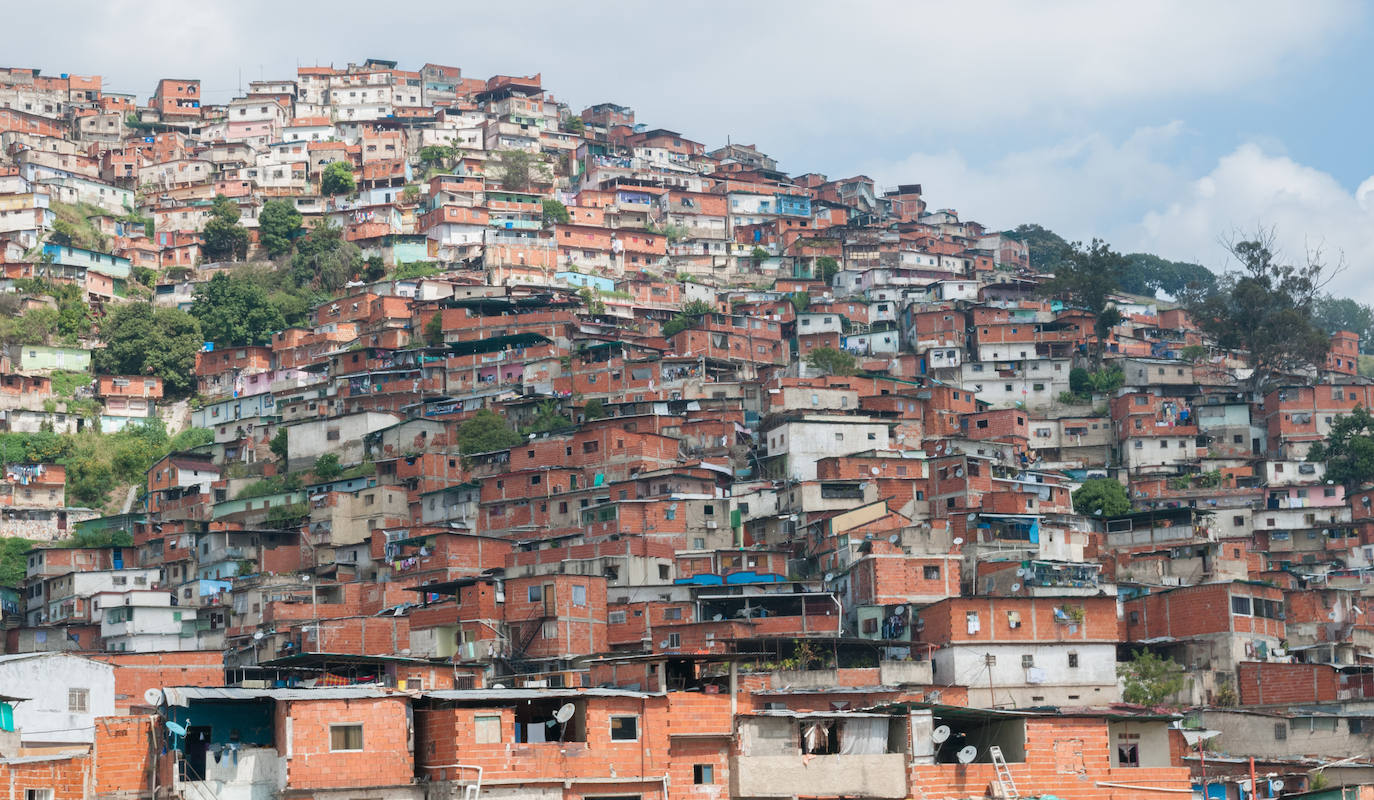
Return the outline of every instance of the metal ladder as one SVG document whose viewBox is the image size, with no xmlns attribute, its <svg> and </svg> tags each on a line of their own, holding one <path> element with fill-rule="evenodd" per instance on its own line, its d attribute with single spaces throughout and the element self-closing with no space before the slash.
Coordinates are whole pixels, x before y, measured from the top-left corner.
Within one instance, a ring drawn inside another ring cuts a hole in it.
<svg viewBox="0 0 1374 800">
<path fill-rule="evenodd" d="M 995 769 L 998 784 L 1001 791 L 1001 796 L 1007 800 L 1017 800 L 1020 795 L 1003 754 L 1000 746 L 993 745 L 988 748 L 989 754 Z"/>
</svg>

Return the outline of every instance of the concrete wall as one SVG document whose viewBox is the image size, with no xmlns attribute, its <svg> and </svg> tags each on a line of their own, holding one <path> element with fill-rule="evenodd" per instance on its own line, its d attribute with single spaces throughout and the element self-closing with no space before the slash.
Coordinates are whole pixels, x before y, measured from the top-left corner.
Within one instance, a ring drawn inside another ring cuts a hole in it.
<svg viewBox="0 0 1374 800">
<path fill-rule="evenodd" d="M 970 705 L 981 707 L 995 706 L 1064 705 L 1098 705 L 1120 701 L 1114 644 L 1081 642 L 1050 644 L 1029 642 L 1014 644 L 985 644 L 945 647 L 933 653 L 934 682 L 969 686 Z M 1031 670 L 1022 666 L 1022 657 L 1031 655 L 1035 667 L 1043 672 L 1043 682 L 1030 683 Z M 984 659 L 986 655 L 993 655 L 997 661 L 991 667 L 991 684 L 993 691 L 989 692 L 989 668 Z M 1068 667 L 1069 652 L 1077 653 L 1078 667 Z"/>
<path fill-rule="evenodd" d="M 82 657 L 63 654 L 38 655 L 0 658 L 0 684 L 8 694 L 30 698 L 14 706 L 14 722 L 24 742 L 91 743 L 94 738 L 94 721 L 96 717 L 114 715 L 115 708 L 113 667 Z M 87 689 L 86 712 L 70 711 L 69 691 L 73 689 Z"/>
</svg>

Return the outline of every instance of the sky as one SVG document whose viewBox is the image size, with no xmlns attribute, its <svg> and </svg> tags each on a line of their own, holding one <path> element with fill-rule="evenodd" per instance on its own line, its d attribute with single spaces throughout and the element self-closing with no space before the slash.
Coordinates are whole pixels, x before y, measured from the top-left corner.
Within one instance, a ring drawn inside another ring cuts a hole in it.
<svg viewBox="0 0 1374 800">
<path fill-rule="evenodd" d="M 342 0 L 321 3 L 50 0 L 5 8 L 9 30 L 5 57 L 11 65 L 104 76 L 106 89 L 149 95 L 160 77 L 201 78 L 207 102 L 225 102 L 252 79 L 291 76 L 298 65 L 343 65 L 376 56 L 415 70 L 427 62 L 459 66 L 467 77 L 542 72 L 544 88 L 576 109 L 602 101 L 631 106 L 640 122 L 680 132 L 713 148 L 730 141 L 757 145 L 790 173 L 820 172 L 836 178 L 865 173 L 881 187 L 920 182 L 931 208 L 949 208 L 996 229 L 1036 222 L 1078 241 L 1101 237 L 1122 251 L 1144 251 L 1224 270 L 1229 266 L 1223 242 L 1260 229 L 1273 229 L 1287 259 L 1302 262 L 1311 251 L 1342 269 L 1332 291 L 1374 304 L 1374 149 L 1369 132 L 1374 110 L 1367 56 L 1374 44 L 1374 8 L 1349 0 L 1251 0 L 1243 4 L 1164 0 L 1129 4 L 1082 0 L 1007 2 L 730 1 L 665 3 L 604 1 L 399 4 Z"/>
</svg>

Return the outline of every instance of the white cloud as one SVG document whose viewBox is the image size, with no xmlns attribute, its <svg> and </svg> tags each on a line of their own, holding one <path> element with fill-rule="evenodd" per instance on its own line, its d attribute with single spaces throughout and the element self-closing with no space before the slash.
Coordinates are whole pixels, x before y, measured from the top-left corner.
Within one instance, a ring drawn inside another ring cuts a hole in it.
<svg viewBox="0 0 1374 800">
<path fill-rule="evenodd" d="M 1190 178 L 1172 158 L 1188 134 L 1181 122 L 1175 121 L 1164 125 L 1139 129 L 1118 143 L 1101 134 L 1072 138 L 1050 146 L 1014 152 L 985 165 L 973 165 L 957 151 L 917 153 L 895 163 L 873 162 L 864 171 L 882 187 L 907 182 L 921 183 L 932 208 L 952 208 L 991 227 L 1006 228 L 1022 223 L 1039 223 L 1071 239 L 1088 240 L 1095 236 L 1109 237 L 1114 231 L 1106 225 L 1115 220 L 1135 219 L 1178 196 Z"/>
<path fill-rule="evenodd" d="M 1259 228 L 1273 229 L 1286 259 L 1300 262 L 1311 248 L 1322 248 L 1326 263 L 1334 264 L 1342 256 L 1347 266 L 1330 287 L 1334 294 L 1349 296 L 1366 303 L 1374 302 L 1374 284 L 1369 273 L 1374 257 L 1374 178 L 1366 179 L 1353 194 L 1328 173 L 1300 164 L 1285 156 L 1266 153 L 1260 146 L 1248 142 L 1220 159 L 1211 171 L 1190 183 L 1177 199 L 1144 216 L 1132 235 L 1135 247 L 1169 257 L 1195 259 L 1216 268 L 1227 263 L 1222 241 L 1238 233 L 1243 235 Z"/>
</svg>

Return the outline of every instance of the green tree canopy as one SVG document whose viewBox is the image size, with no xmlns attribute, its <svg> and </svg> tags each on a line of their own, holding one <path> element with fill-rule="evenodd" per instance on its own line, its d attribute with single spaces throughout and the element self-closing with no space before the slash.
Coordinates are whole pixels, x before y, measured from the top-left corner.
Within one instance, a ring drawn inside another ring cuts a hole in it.
<svg viewBox="0 0 1374 800">
<path fill-rule="evenodd" d="M 834 258 L 829 256 L 822 256 L 816 259 L 817 277 L 828 285 L 831 284 L 839 269 L 838 261 Z"/>
<path fill-rule="evenodd" d="M 702 318 L 707 315 L 715 312 L 715 308 L 710 304 L 702 300 L 692 300 L 683 306 L 682 310 L 671 318 L 663 327 L 664 338 L 673 336 L 682 331 L 694 327 L 699 324 Z"/>
<path fill-rule="evenodd" d="M 857 370 L 857 360 L 855 356 L 845 351 L 824 347 L 812 349 L 806 356 L 806 362 L 809 367 L 826 375 L 844 376 L 853 375 Z"/>
<path fill-rule="evenodd" d="M 527 191 L 531 185 L 534 161 L 534 157 L 531 153 L 520 150 L 504 150 L 499 152 L 496 167 L 496 174 L 502 186 L 508 190 L 519 191 Z"/>
<path fill-rule="evenodd" d="M 525 435 L 541 433 L 572 427 L 573 423 L 567 416 L 563 414 L 557 402 L 550 400 L 546 400 L 537 407 L 535 416 L 532 421 L 521 429 L 521 433 Z"/>
<path fill-rule="evenodd" d="M 1326 478 L 1339 483 L 1351 491 L 1374 480 L 1374 417 L 1362 406 L 1358 406 L 1350 413 L 1337 417 L 1332 424 L 1326 440 L 1314 443 L 1307 453 L 1308 461 L 1326 462 Z"/>
<path fill-rule="evenodd" d="M 504 417 L 488 409 L 481 409 L 459 427 L 457 434 L 460 452 L 465 454 L 490 452 L 509 448 L 521 442 L 523 438 L 508 425 Z"/>
<path fill-rule="evenodd" d="M 1251 239 L 1232 243 L 1229 248 L 1241 268 L 1225 273 L 1213 287 L 1189 287 L 1179 298 L 1194 324 L 1224 349 L 1243 352 L 1252 371 L 1249 388 L 1261 392 L 1276 375 L 1321 365 L 1329 350 L 1329 337 L 1314 323 L 1313 314 L 1317 299 L 1329 279 L 1319 253 L 1312 253 L 1303 266 L 1282 263 L 1274 248 L 1273 232 L 1262 232 Z"/>
<path fill-rule="evenodd" d="M 1112 304 L 1111 295 L 1120 289 L 1124 260 L 1120 253 L 1112 250 L 1104 241 L 1095 239 L 1089 246 L 1074 244 L 1062 257 L 1055 269 L 1054 278 L 1041 285 L 1042 293 L 1050 297 L 1057 297 L 1074 306 L 1088 310 L 1095 316 L 1096 352 L 1100 355 L 1103 344 L 1112 327 L 1121 322 L 1121 316 Z"/>
<path fill-rule="evenodd" d="M 1138 650 L 1131 661 L 1118 664 L 1117 670 L 1124 683 L 1123 698 L 1126 702 L 1151 707 L 1157 707 L 1163 705 L 1185 688 L 1187 680 L 1182 667 L 1171 659 L 1162 658 L 1146 650 Z"/>
<path fill-rule="evenodd" d="M 364 261 L 360 249 L 342 238 L 342 229 L 319 219 L 308 235 L 297 240 L 295 253 L 291 262 L 291 274 L 293 282 L 297 287 L 309 286 L 327 292 L 337 291 L 362 270 Z"/>
<path fill-rule="evenodd" d="M 202 339 L 222 345 L 265 345 L 270 343 L 272 335 L 287 326 L 280 310 L 271 304 L 266 290 L 257 282 L 219 271 L 210 280 L 196 289 L 190 313 L 199 321 Z"/>
<path fill-rule="evenodd" d="M 219 193 L 214 199 L 209 218 L 202 232 L 204 253 L 207 260 L 215 261 L 230 260 L 240 260 L 246 257 L 250 237 L 246 229 L 238 223 L 241 215 L 237 203 L 224 195 Z"/>
<path fill-rule="evenodd" d="M 1131 503 L 1126 489 L 1118 481 L 1108 478 L 1093 478 L 1085 481 L 1071 496 L 1075 512 L 1083 515 L 1107 518 L 1122 516 L 1131 512 Z"/>
<path fill-rule="evenodd" d="M 339 457 L 336 453 L 329 452 L 320 455 L 314 463 L 312 471 L 317 479 L 323 481 L 329 481 L 339 477 L 343 472 Z"/>
<path fill-rule="evenodd" d="M 557 199 L 549 198 L 545 198 L 542 202 L 542 212 L 543 220 L 546 225 L 551 224 L 566 224 L 571 221 L 571 217 L 570 213 L 565 205 Z"/>
<path fill-rule="evenodd" d="M 605 414 L 603 403 L 599 398 L 591 398 L 584 403 L 582 411 L 584 420 L 589 421 L 603 418 Z"/>
<path fill-rule="evenodd" d="M 148 303 L 131 303 L 114 306 L 113 311 L 101 322 L 100 331 L 107 346 L 93 351 L 93 364 L 97 373 L 119 375 L 154 375 L 163 379 L 165 391 L 171 396 L 184 396 L 194 389 L 195 354 L 202 348 L 203 340 L 196 317 L 174 308 L 154 308 Z"/>
<path fill-rule="evenodd" d="M 1313 320 L 1316 325 L 1330 335 L 1338 331 L 1349 331 L 1359 334 L 1361 338 L 1360 347 L 1362 352 L 1374 352 L 1374 309 L 1348 298 L 1336 298 L 1330 295 L 1323 295 L 1315 301 L 1313 311 Z"/>
<path fill-rule="evenodd" d="M 293 241 L 301 229 L 302 217 L 291 201 L 283 199 L 274 199 L 266 202 L 259 214 L 259 242 L 269 255 L 274 256 L 282 255 L 291 251 Z"/>
<path fill-rule="evenodd" d="M 355 181 L 352 168 L 347 162 L 337 161 L 327 165 L 321 174 L 321 192 L 328 196 L 350 194 L 355 190 Z"/>
</svg>

